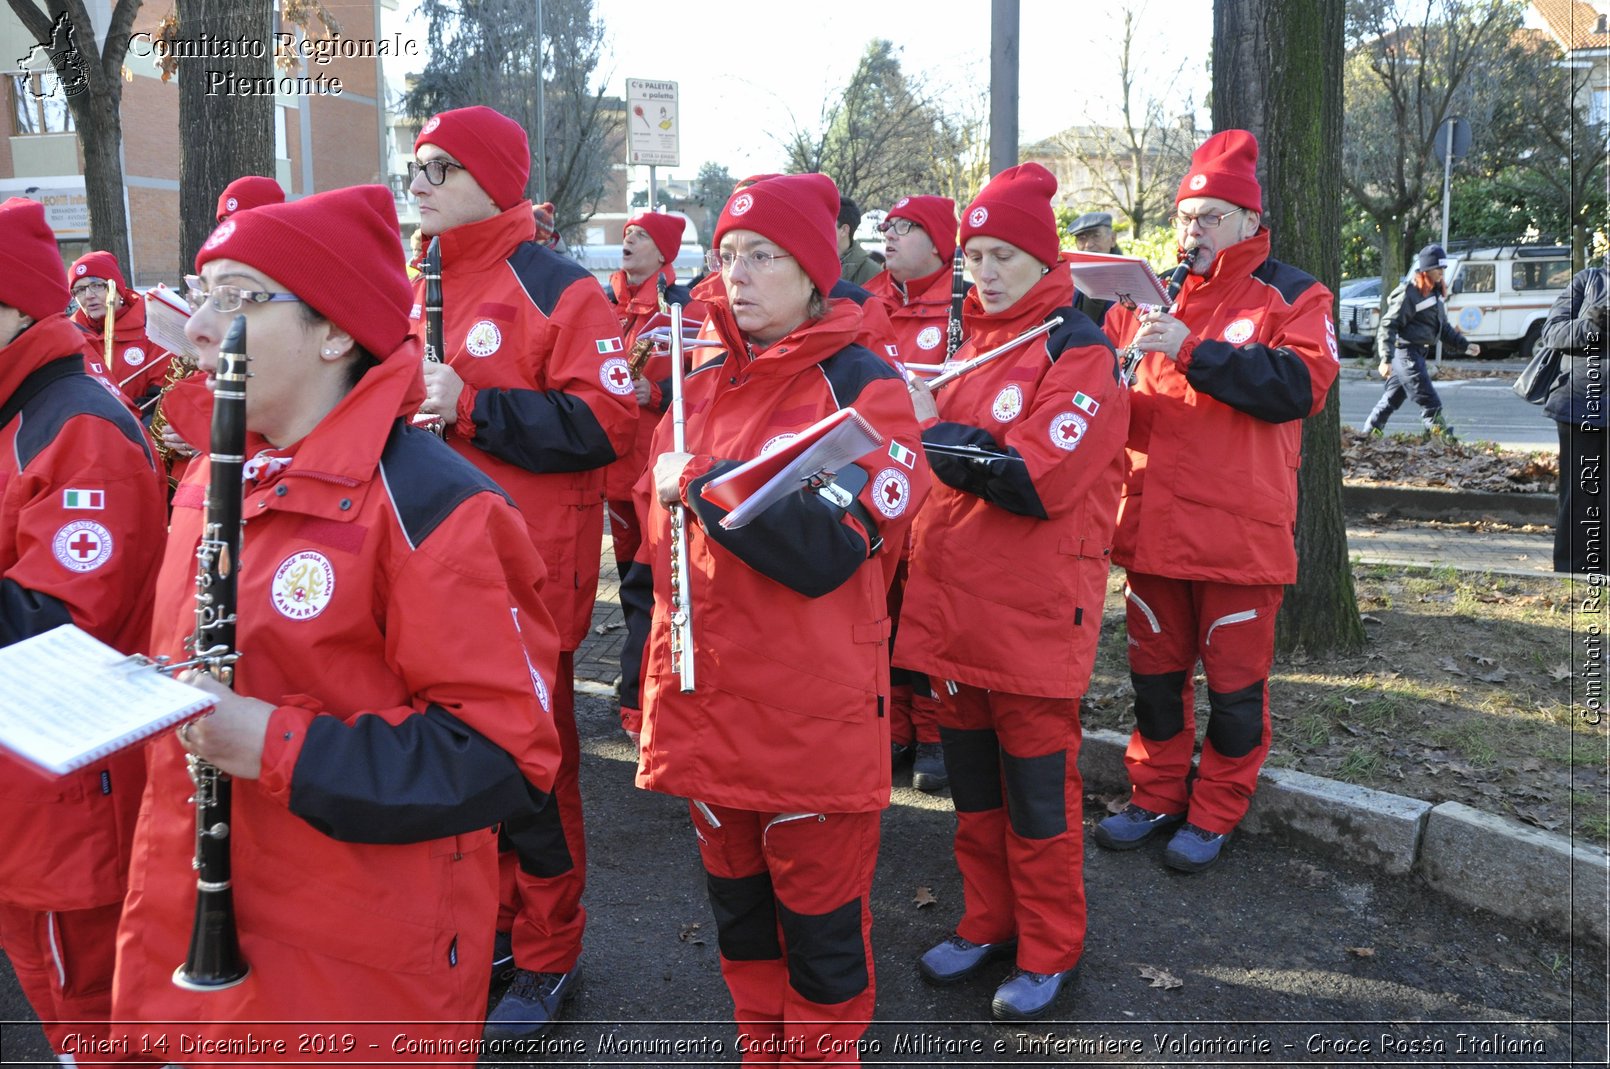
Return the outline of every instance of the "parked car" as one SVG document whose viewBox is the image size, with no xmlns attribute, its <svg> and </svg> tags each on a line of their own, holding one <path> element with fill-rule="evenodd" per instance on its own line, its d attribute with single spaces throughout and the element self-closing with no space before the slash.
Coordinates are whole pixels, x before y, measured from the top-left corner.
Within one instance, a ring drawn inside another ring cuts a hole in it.
<svg viewBox="0 0 1610 1069">
<path fill-rule="evenodd" d="M 1373 351 L 1380 310 L 1381 278 L 1343 280 L 1338 291 L 1338 334 L 1341 350 L 1350 355 L 1367 355 Z"/>
<path fill-rule="evenodd" d="M 1570 247 L 1555 245 L 1513 245 L 1469 250 L 1458 254 L 1447 273 L 1451 293 L 1447 303 L 1450 321 L 1470 340 L 1498 351 L 1516 351 L 1521 359 L 1529 361 L 1552 303 L 1568 286 L 1572 276 Z"/>
</svg>

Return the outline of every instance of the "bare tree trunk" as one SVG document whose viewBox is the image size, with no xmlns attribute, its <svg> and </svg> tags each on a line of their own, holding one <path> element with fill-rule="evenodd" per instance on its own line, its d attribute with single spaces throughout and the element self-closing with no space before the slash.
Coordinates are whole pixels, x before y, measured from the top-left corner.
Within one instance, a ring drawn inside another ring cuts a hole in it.
<svg viewBox="0 0 1610 1069">
<path fill-rule="evenodd" d="M 273 78 L 272 0 L 178 0 L 178 33 L 185 40 L 200 40 L 204 33 L 214 40 L 261 41 L 263 54 L 236 58 L 182 61 L 179 66 L 181 264 L 189 265 L 214 228 L 217 199 L 227 184 L 245 175 L 275 176 L 274 94 L 232 91 L 228 85 L 210 85 L 202 70 L 227 73 L 249 85 L 248 80 Z"/>
<path fill-rule="evenodd" d="M 121 69 L 129 46 L 130 30 L 142 0 L 116 0 L 105 38 L 104 50 L 98 55 L 95 50 L 96 32 L 83 0 L 43 0 L 44 10 L 32 0 L 7 0 L 12 11 L 37 42 L 46 47 L 67 102 L 84 154 L 86 199 L 90 217 L 90 246 L 113 253 L 125 277 L 132 279 L 128 218 L 124 201 L 120 110 L 122 83 Z M 64 18 L 71 37 L 56 31 Z"/>
<path fill-rule="evenodd" d="M 1334 291 L 1340 278 L 1342 88 L 1344 0 L 1315 0 L 1300 4 L 1277 0 L 1215 0 L 1213 115 L 1215 130 L 1241 126 L 1260 138 L 1266 221 L 1276 256 L 1313 274 Z M 1279 649 L 1356 650 L 1363 645 L 1363 631 L 1356 604 L 1341 499 L 1339 390 L 1333 385 L 1323 410 L 1304 422 L 1296 537 L 1299 565 L 1297 584 L 1288 589 L 1276 628 Z"/>
</svg>

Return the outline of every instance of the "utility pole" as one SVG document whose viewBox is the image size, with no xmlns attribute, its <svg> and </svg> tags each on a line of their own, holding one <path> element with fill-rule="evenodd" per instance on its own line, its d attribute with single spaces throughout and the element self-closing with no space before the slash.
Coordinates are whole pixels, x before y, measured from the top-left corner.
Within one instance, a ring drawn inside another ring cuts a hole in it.
<svg viewBox="0 0 1610 1069">
<path fill-rule="evenodd" d="M 1020 0 L 991 0 L 990 93 L 990 136 L 989 169 L 992 175 L 1018 164 L 1019 45 Z"/>
<path fill-rule="evenodd" d="M 551 200 L 546 175 L 545 112 L 545 64 L 543 42 L 544 21 L 543 12 L 543 0 L 535 0 L 537 47 L 537 69 L 535 73 L 536 87 L 536 104 L 535 157 L 537 177 L 537 192 L 543 200 Z"/>
</svg>

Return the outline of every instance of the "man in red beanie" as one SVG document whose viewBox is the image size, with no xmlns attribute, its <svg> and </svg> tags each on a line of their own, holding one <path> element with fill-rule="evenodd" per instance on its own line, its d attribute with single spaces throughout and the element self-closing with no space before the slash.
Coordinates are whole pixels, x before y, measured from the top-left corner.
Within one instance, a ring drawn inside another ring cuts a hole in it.
<svg viewBox="0 0 1610 1069">
<path fill-rule="evenodd" d="M 1270 742 L 1267 679 L 1272 662 L 1275 620 L 1285 586 L 1297 578 L 1294 532 L 1302 419 L 1320 410 L 1339 368 L 1330 292 L 1310 275 L 1271 258 L 1256 170 L 1258 142 L 1245 130 L 1216 133 L 1197 150 L 1177 193 L 1174 225 L 1191 271 L 1172 310 L 1110 308 L 1104 328 L 1118 346 L 1133 344 L 1145 353 L 1134 384 L 1128 470 L 1113 559 L 1128 570 L 1128 654 L 1135 692 L 1136 727 L 1125 756 L 1133 789 L 1130 806 L 1096 826 L 1095 839 L 1107 849 L 1128 850 L 1176 827 L 1163 861 L 1191 873 L 1212 864 L 1247 809 Z M 1206 675 L 1210 715 L 1193 789 L 1187 790 L 1195 742 L 1194 673 L 1199 659 Z"/>
<path fill-rule="evenodd" d="M 135 417 L 85 372 L 84 337 L 62 313 L 69 297 L 56 241 L 39 203 L 14 197 L 0 205 L 0 487 L 0 647 L 71 623 L 125 653 L 144 652 L 149 637 L 153 586 L 165 535 L 165 494 L 153 453 Z M 110 1015 L 115 933 L 127 882 L 129 847 L 145 778 L 143 750 L 122 750 L 56 781 L 0 756 L 0 941 L 56 1052 L 95 1050 Z"/>
<path fill-rule="evenodd" d="M 227 186 L 218 199 L 215 221 L 221 222 L 236 212 L 266 205 L 283 203 L 285 199 L 284 191 L 274 179 L 262 176 L 250 175 L 236 179 Z"/>
<path fill-rule="evenodd" d="M 115 257 L 108 251 L 91 251 L 74 262 L 68 270 L 70 292 L 77 306 L 71 320 L 85 336 L 89 370 L 108 379 L 136 411 L 146 411 L 160 392 L 168 374 L 171 354 L 145 336 L 146 314 L 143 296 L 127 286 Z"/>
<path fill-rule="evenodd" d="M 884 234 L 886 269 L 868 281 L 867 288 L 888 313 L 901 359 L 916 363 L 940 363 L 945 359 L 953 293 L 952 260 L 956 250 L 957 223 L 953 199 L 938 196 L 916 195 L 899 198 L 878 228 Z M 944 789 L 949 783 L 938 728 L 936 702 L 925 679 L 902 669 L 893 669 L 890 715 L 893 761 L 912 759 L 912 786 L 929 793 Z M 904 566 L 891 591 L 891 609 L 897 621 L 900 595 L 903 588 Z"/>
<path fill-rule="evenodd" d="M 573 697 L 573 657 L 589 626 L 598 579 L 603 525 L 604 469 L 630 447 L 638 411 L 619 321 L 590 273 L 536 241 L 530 201 L 524 198 L 531 158 L 526 134 L 518 124 L 490 108 L 478 106 L 444 112 L 428 120 L 415 143 L 417 164 L 410 188 L 419 205 L 422 233 L 440 242 L 444 333 L 441 363 L 426 363 L 424 413 L 445 419 L 445 440 L 513 496 L 549 569 L 543 597 L 560 631 L 562 652 L 552 712 L 564 749 L 553 805 L 544 809 L 550 849 L 538 857 L 525 848 L 505 857 L 505 893 L 498 928 L 512 938 L 512 982 L 488 1020 L 488 1038 L 528 1038 L 546 1029 L 576 990 L 585 912 L 581 905 L 585 858 Z M 413 331 L 425 332 L 423 279 L 416 282 Z"/>
<path fill-rule="evenodd" d="M 659 212 L 643 212 L 627 221 L 622 241 L 622 269 L 611 276 L 608 296 L 616 307 L 633 374 L 634 396 L 639 409 L 633 447 L 606 470 L 606 498 L 617 573 L 623 576 L 635 556 L 641 535 L 632 503 L 632 489 L 648 463 L 648 447 L 658 421 L 669 405 L 669 347 L 641 337 L 646 331 L 669 327 L 669 312 L 662 309 L 659 288 L 662 279 L 667 287 L 667 300 L 682 303 L 685 333 L 696 333 L 704 318 L 703 304 L 694 302 L 685 288 L 676 283 L 674 264 L 686 223 L 683 216 Z"/>
</svg>

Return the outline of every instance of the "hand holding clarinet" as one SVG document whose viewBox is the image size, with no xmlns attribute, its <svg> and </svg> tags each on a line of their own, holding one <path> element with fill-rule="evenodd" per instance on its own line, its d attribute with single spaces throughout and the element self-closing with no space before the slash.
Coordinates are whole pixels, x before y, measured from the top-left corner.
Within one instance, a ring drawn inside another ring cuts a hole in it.
<svg viewBox="0 0 1610 1069">
<path fill-rule="evenodd" d="M 1132 385 L 1141 359 L 1146 352 L 1162 352 L 1170 359 L 1177 358 L 1179 350 L 1190 334 L 1189 328 L 1170 312 L 1192 267 L 1198 249 L 1193 245 L 1179 250 L 1179 264 L 1170 275 L 1166 284 L 1167 307 L 1151 307 L 1139 314 L 1136 331 L 1125 354 L 1123 369 L 1124 380 Z"/>
</svg>

